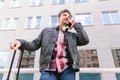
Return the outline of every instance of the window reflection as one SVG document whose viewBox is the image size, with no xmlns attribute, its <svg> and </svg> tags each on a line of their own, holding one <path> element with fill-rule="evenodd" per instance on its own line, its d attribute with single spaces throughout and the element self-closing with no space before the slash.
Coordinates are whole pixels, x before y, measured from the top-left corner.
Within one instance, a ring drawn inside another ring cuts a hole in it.
<svg viewBox="0 0 120 80">
<path fill-rule="evenodd" d="M 9 53 L 10 52 L 0 52 L 0 68 L 4 68 L 6 65 Z"/>
<path fill-rule="evenodd" d="M 83 26 L 84 25 L 92 25 L 92 19 L 90 14 L 80 14 L 75 16 L 75 21 L 77 22 L 81 22 Z"/>
<path fill-rule="evenodd" d="M 120 24 L 120 18 L 117 11 L 113 11 L 109 12 L 104 12 L 102 13 L 103 19 L 104 24 Z"/>
<path fill-rule="evenodd" d="M 24 50 L 23 56 L 22 59 L 21 66 L 19 67 L 24 68 L 33 68 L 34 66 L 34 61 L 35 55 L 35 51 L 30 51 Z M 18 63 L 19 65 L 19 62 Z"/>
</svg>

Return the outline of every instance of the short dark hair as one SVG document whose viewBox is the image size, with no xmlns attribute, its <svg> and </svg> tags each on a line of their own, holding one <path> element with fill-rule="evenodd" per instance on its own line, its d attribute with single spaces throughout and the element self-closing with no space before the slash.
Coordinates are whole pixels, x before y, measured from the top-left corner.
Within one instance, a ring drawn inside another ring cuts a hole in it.
<svg viewBox="0 0 120 80">
<path fill-rule="evenodd" d="M 72 16 L 71 12 L 67 9 L 64 9 L 60 11 L 58 15 L 58 17 L 60 17 L 62 13 L 67 12 L 72 18 Z"/>
</svg>

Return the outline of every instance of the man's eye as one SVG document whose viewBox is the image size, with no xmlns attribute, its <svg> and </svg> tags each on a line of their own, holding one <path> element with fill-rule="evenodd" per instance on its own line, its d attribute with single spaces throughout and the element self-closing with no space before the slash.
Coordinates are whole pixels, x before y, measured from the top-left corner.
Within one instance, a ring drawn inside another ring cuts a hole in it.
<svg viewBox="0 0 120 80">
<path fill-rule="evenodd" d="M 66 14 L 63 14 L 63 16 L 66 16 Z"/>
<path fill-rule="evenodd" d="M 70 18 L 71 20 L 71 16 L 67 16 Z"/>
</svg>

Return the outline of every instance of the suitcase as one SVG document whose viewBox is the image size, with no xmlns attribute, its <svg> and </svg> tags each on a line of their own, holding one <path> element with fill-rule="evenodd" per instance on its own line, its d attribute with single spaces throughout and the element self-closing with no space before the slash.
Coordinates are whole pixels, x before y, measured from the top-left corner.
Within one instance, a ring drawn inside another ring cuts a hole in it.
<svg viewBox="0 0 120 80">
<path fill-rule="evenodd" d="M 10 66 L 6 80 L 9 80 L 12 68 L 14 60 L 16 54 L 16 50 L 14 50 L 14 51 L 11 62 Z M 24 50 L 21 50 L 20 58 L 18 66 L 18 69 L 16 75 L 16 79 L 14 80 L 18 80 L 20 68 L 21 63 L 23 54 L 24 52 Z"/>
</svg>

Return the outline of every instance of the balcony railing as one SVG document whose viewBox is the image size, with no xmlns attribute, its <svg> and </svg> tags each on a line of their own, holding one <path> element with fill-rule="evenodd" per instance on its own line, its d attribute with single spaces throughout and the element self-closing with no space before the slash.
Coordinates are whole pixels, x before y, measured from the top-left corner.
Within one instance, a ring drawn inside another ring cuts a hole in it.
<svg viewBox="0 0 120 80">
<path fill-rule="evenodd" d="M 76 80 L 79 80 L 79 73 L 120 73 L 120 68 L 80 68 L 80 71 L 76 73 Z M 21 68 L 20 71 L 20 73 L 39 73 L 39 69 L 29 68 Z M 0 73 L 4 73 L 2 74 L 7 73 L 8 73 L 9 69 L 0 69 Z M 17 71 L 17 67 L 16 69 L 12 69 L 11 73 L 16 73 Z"/>
<path fill-rule="evenodd" d="M 116 72 L 114 73 L 120 72 L 120 68 L 80 68 L 80 71 L 78 72 L 83 73 L 111 73 Z M 20 71 L 20 73 L 34 73 L 39 72 L 39 69 L 29 68 L 21 68 Z M 0 69 L 0 73 L 7 73 L 9 69 Z M 10 72 L 15 73 L 17 72 L 17 67 L 16 69 L 12 69 L 12 71 Z"/>
</svg>

